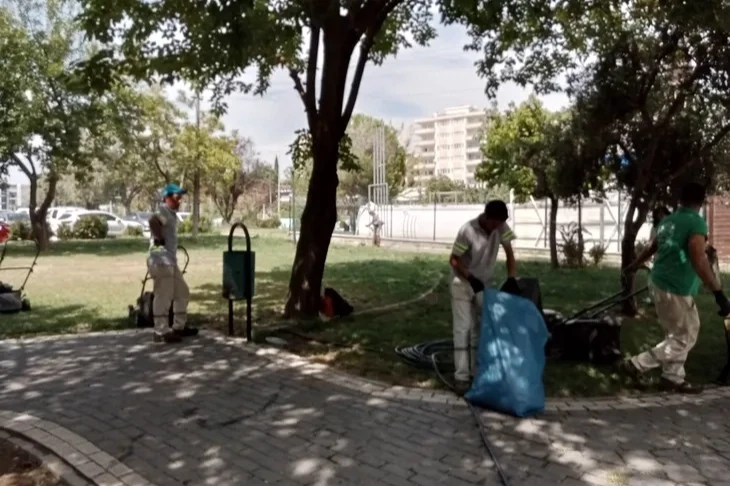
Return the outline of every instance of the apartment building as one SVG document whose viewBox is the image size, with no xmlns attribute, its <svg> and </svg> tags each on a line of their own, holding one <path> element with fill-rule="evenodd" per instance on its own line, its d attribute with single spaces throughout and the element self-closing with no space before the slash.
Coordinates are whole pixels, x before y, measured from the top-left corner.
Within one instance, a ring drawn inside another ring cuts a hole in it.
<svg viewBox="0 0 730 486">
<path fill-rule="evenodd" d="M 20 208 L 28 207 L 30 195 L 30 185 L 26 184 L 7 184 L 0 182 L 0 210 L 15 211 Z"/>
<path fill-rule="evenodd" d="M 412 148 L 416 160 L 413 167 L 413 178 L 416 183 L 424 182 L 433 177 L 445 176 L 455 181 L 460 181 L 466 184 L 475 184 L 474 173 L 481 160 L 480 142 L 489 110 L 468 106 L 461 106 L 446 109 L 427 118 L 414 122 Z"/>
</svg>

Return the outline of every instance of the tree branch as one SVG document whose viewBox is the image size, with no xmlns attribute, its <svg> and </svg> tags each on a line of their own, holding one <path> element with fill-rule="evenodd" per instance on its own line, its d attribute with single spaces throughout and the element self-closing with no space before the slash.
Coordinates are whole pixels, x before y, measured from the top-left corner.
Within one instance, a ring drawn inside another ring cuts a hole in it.
<svg viewBox="0 0 730 486">
<path fill-rule="evenodd" d="M 318 116 L 316 102 L 316 75 L 319 51 L 320 33 L 320 28 L 316 26 L 310 25 L 310 38 L 309 49 L 306 73 L 306 85 L 303 84 L 300 78 L 299 73 L 294 67 L 289 67 L 289 74 L 294 83 L 295 90 L 297 91 L 304 105 L 308 120 L 310 130 L 314 128 L 318 120 Z"/>
<path fill-rule="evenodd" d="M 32 172 L 25 164 L 17 155 L 16 153 L 11 154 L 12 163 L 17 167 L 28 177 L 29 181 L 33 178 L 34 170 Z"/>
<path fill-rule="evenodd" d="M 358 27 L 358 33 L 363 31 L 364 35 L 360 41 L 360 51 L 355 71 L 350 86 L 350 91 L 348 95 L 348 99 L 341 117 L 344 126 L 347 126 L 354 110 L 368 57 L 373 46 L 375 37 L 380 30 L 387 17 L 401 2 L 401 0 L 390 0 L 383 2 L 370 2 L 360 11 L 360 15 L 355 19 L 355 23 Z M 378 10 L 378 4 L 382 4 Z"/>
<path fill-rule="evenodd" d="M 698 63 L 690 76 L 681 83 L 677 89 L 678 95 L 672 103 L 662 119 L 658 125 L 661 128 L 665 127 L 670 121 L 673 116 L 684 102 L 692 90 L 690 89 L 694 83 L 704 72 L 704 71 L 710 67 L 704 63 Z"/>
<path fill-rule="evenodd" d="M 641 106 L 645 105 L 648 95 L 653 87 L 660 72 L 661 64 L 664 59 L 675 50 L 678 45 L 681 35 L 680 31 L 675 31 L 670 35 L 667 43 L 654 60 L 653 67 L 649 73 L 645 83 L 644 82 L 640 90 L 638 100 Z M 666 36 L 668 27 L 664 26 L 661 33 Z"/>
</svg>

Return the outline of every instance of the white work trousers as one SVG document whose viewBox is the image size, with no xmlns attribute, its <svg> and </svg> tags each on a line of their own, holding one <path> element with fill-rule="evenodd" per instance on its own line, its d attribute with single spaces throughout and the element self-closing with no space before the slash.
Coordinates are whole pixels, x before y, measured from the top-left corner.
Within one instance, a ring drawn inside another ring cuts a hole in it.
<svg viewBox="0 0 730 486">
<path fill-rule="evenodd" d="M 452 303 L 455 380 L 460 381 L 469 381 L 476 372 L 478 345 L 482 311 L 483 293 L 475 294 L 469 284 L 458 277 L 451 277 L 451 297 Z"/>
<path fill-rule="evenodd" d="M 684 366 L 689 352 L 696 343 L 700 327 L 700 321 L 696 305 L 692 297 L 673 294 L 661 290 L 650 284 L 651 297 L 654 303 L 659 322 L 665 332 L 665 339 L 653 348 L 632 358 L 632 363 L 639 371 L 644 372 L 661 366 L 664 379 L 680 384 L 685 380 L 685 371 Z"/>
<path fill-rule="evenodd" d="M 169 313 L 171 305 L 173 309 L 173 329 L 181 330 L 185 327 L 189 300 L 189 289 L 179 268 L 175 265 L 149 265 L 149 272 L 154 284 L 154 296 L 153 309 L 155 333 L 162 335 L 170 332 L 169 321 Z"/>
</svg>

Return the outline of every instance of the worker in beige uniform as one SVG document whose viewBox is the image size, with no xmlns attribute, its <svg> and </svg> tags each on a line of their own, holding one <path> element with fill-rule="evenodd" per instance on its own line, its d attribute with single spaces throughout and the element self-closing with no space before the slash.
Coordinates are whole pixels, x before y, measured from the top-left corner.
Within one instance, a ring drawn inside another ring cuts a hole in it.
<svg viewBox="0 0 730 486">
<path fill-rule="evenodd" d="M 719 309 L 718 313 L 723 317 L 730 315 L 730 303 L 715 275 L 706 254 L 706 240 L 708 236 L 708 226 L 700 212 L 705 203 L 706 187 L 696 183 L 686 183 L 681 190 L 679 209 L 662 219 L 650 244 L 637 258 L 634 262 L 624 268 L 624 272 L 633 273 L 652 257 L 656 255 L 650 278 L 650 288 L 659 322 L 664 331 L 665 339 L 654 347 L 637 355 L 622 363 L 622 370 L 640 386 L 644 386 L 642 375 L 655 368 L 662 368 L 661 387 L 667 391 L 683 393 L 699 393 L 703 388 L 685 381 L 685 363 L 698 338 L 701 323 L 694 297 L 698 293 L 701 282 L 712 291 Z"/>
<path fill-rule="evenodd" d="M 154 284 L 153 318 L 154 322 L 154 342 L 172 343 L 181 341 L 182 337 L 193 336 L 199 334 L 196 328 L 186 326 L 187 309 L 189 301 L 189 289 L 177 264 L 177 212 L 181 204 L 182 198 L 186 191 L 175 184 L 168 184 L 162 191 L 163 203 L 159 209 L 149 220 L 152 243 L 147 261 L 149 274 Z M 169 325 L 169 312 L 172 305 L 173 319 L 172 330 Z"/>
<path fill-rule="evenodd" d="M 489 284 L 492 277 L 500 246 L 505 250 L 508 279 L 502 290 L 519 293 L 519 287 L 516 280 L 516 262 L 511 243 L 516 237 L 506 222 L 508 218 L 508 208 L 502 200 L 494 200 L 486 204 L 485 211 L 476 218 L 468 222 L 461 227 L 455 240 L 450 258 L 451 272 L 451 289 L 455 374 L 455 388 L 457 393 L 462 394 L 467 391 L 476 370 L 477 351 L 482 312 L 483 289 Z"/>
</svg>

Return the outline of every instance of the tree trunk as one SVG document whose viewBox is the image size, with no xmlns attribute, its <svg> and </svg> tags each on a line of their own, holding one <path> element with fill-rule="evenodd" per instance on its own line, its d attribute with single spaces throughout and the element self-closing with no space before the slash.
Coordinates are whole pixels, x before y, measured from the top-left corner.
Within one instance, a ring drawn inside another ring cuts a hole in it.
<svg viewBox="0 0 730 486">
<path fill-rule="evenodd" d="M 200 194 L 201 188 L 200 171 L 198 168 L 195 172 L 193 179 L 193 197 L 192 220 L 192 237 L 195 238 L 198 236 L 199 229 L 200 213 Z"/>
<path fill-rule="evenodd" d="M 48 192 L 39 206 L 38 203 L 38 177 L 34 175 L 29 178 L 30 189 L 29 212 L 33 237 L 37 242 L 42 252 L 49 248 L 51 232 L 46 220 L 48 209 L 55 198 L 56 190 L 58 179 L 50 173 L 48 179 Z"/>
<path fill-rule="evenodd" d="M 297 317 L 312 318 L 319 315 L 322 281 L 329 247 L 334 226 L 337 220 L 336 197 L 338 179 L 336 170 L 339 140 L 322 140 L 324 147 L 314 153 L 313 169 L 309 184 L 306 203 L 302 215 L 296 252 L 289 287 L 289 293 L 285 309 L 285 318 Z"/>
<path fill-rule="evenodd" d="M 583 231 L 582 218 L 582 201 L 579 196 L 577 204 L 578 206 L 578 213 L 577 217 L 578 221 L 578 244 L 579 252 L 580 256 L 579 267 L 583 267 L 585 263 L 584 258 L 584 251 L 585 247 Z"/>
<path fill-rule="evenodd" d="M 550 202 L 549 229 L 549 238 L 550 260 L 552 268 L 559 268 L 560 265 L 558 253 L 557 232 L 557 218 L 559 206 L 559 200 L 554 197 L 549 198 Z"/>
<path fill-rule="evenodd" d="M 638 232 L 645 221 L 648 213 L 648 203 L 638 203 L 632 200 L 629 205 L 624 221 L 624 230 L 621 246 L 621 268 L 625 268 L 632 263 L 636 259 L 635 244 Z M 622 288 L 625 294 L 629 294 L 632 290 L 636 272 L 627 272 L 621 280 Z M 622 307 L 622 313 L 628 316 L 635 316 L 638 310 L 636 305 L 635 298 L 626 299 Z"/>
</svg>

